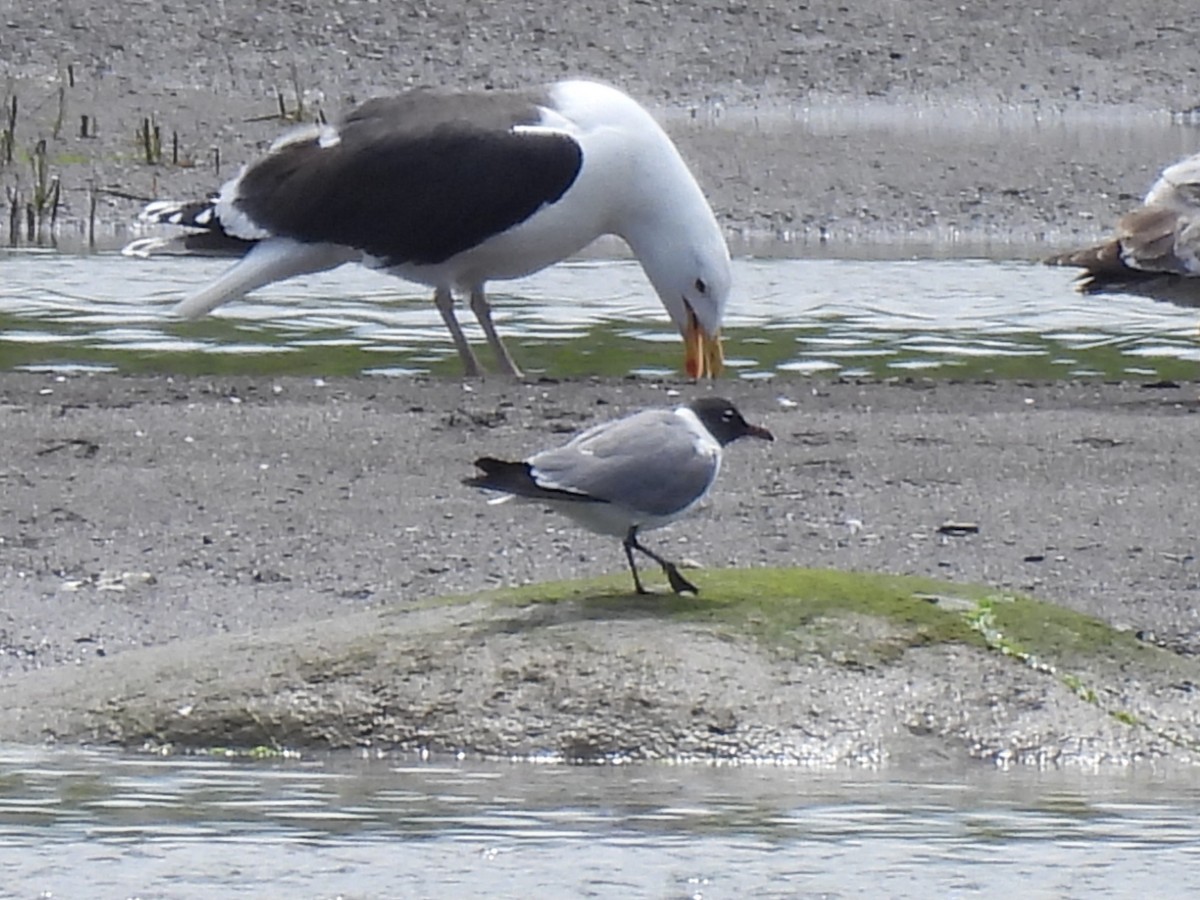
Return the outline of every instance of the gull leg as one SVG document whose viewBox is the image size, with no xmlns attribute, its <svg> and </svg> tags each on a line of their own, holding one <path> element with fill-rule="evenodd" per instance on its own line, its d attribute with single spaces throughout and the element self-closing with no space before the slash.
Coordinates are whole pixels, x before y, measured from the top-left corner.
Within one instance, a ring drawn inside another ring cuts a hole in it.
<svg viewBox="0 0 1200 900">
<path fill-rule="evenodd" d="M 624 543 L 625 551 L 633 569 L 632 550 L 636 549 L 650 558 L 661 566 L 668 579 L 671 588 L 677 594 L 687 592 L 698 595 L 698 588 L 681 575 L 676 565 L 640 544 L 637 538 L 637 526 L 632 526 L 626 536 Z M 646 593 L 641 586 L 634 568 L 635 583 L 639 589 L 638 593 Z"/>
<path fill-rule="evenodd" d="M 491 316 L 491 311 L 482 286 L 475 286 L 471 292 L 471 307 L 484 332 L 489 344 L 492 348 L 502 369 L 512 377 L 521 378 L 523 374 L 512 358 L 495 329 Z"/>
<path fill-rule="evenodd" d="M 464 372 L 467 377 L 476 377 L 480 375 L 481 371 L 478 360 L 469 345 L 457 321 L 454 311 L 454 300 L 451 291 L 445 288 L 438 287 L 435 292 L 434 302 L 450 334 L 464 366 Z"/>
<path fill-rule="evenodd" d="M 623 546 L 634 581 L 636 593 L 640 595 L 644 595 L 649 593 L 643 586 L 641 582 L 632 551 L 636 543 L 636 528 L 631 528 L 623 542 Z"/>
</svg>

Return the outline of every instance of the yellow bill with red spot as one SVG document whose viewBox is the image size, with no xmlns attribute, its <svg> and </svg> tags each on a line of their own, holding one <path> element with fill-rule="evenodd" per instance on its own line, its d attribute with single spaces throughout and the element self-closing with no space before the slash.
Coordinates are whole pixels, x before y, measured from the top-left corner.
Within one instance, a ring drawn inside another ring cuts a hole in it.
<svg viewBox="0 0 1200 900">
<path fill-rule="evenodd" d="M 723 370 L 724 360 L 719 329 L 710 335 L 701 326 L 694 312 L 688 307 L 687 312 L 688 316 L 686 329 L 684 334 L 685 356 L 685 370 L 688 376 L 695 379 L 716 377 Z"/>
</svg>

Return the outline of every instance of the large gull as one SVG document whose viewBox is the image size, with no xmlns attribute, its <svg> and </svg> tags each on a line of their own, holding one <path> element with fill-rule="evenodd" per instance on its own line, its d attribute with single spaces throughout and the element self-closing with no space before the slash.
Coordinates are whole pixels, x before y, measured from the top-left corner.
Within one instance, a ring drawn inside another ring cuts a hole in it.
<svg viewBox="0 0 1200 900">
<path fill-rule="evenodd" d="M 560 447 L 543 451 L 519 463 L 483 456 L 474 463 L 484 474 L 463 480 L 467 485 L 501 493 L 501 499 L 516 498 L 541 504 L 564 514 L 592 532 L 620 537 L 638 594 L 646 593 L 635 564 L 634 551 L 640 552 L 662 567 L 673 591 L 698 593 L 698 589 L 680 574 L 676 565 L 639 543 L 639 532 L 663 527 L 689 512 L 705 497 L 717 478 L 725 445 L 746 436 L 772 441 L 773 437 L 767 429 L 748 423 L 730 401 L 708 396 L 673 409 L 649 409 L 591 427 Z"/>
<path fill-rule="evenodd" d="M 525 276 L 572 255 L 603 234 L 617 235 L 630 246 L 685 343 L 685 371 L 692 377 L 715 375 L 722 366 L 720 329 L 731 286 L 729 254 L 718 223 L 702 191 L 669 137 L 644 108 L 616 88 L 585 80 L 567 80 L 534 90 L 451 92 L 416 89 L 398 96 L 369 100 L 350 111 L 338 125 L 318 124 L 293 129 L 208 199 L 194 202 L 156 201 L 143 210 L 142 221 L 183 226 L 180 236 L 139 238 L 124 249 L 126 255 L 144 256 L 160 250 L 236 254 L 242 258 L 216 280 L 179 302 L 173 312 L 191 319 L 274 281 L 357 262 L 434 288 L 434 299 L 469 376 L 481 368 L 454 315 L 454 293 L 465 293 L 502 370 L 519 377 L 520 371 L 497 334 L 485 294 L 485 282 Z"/>
</svg>

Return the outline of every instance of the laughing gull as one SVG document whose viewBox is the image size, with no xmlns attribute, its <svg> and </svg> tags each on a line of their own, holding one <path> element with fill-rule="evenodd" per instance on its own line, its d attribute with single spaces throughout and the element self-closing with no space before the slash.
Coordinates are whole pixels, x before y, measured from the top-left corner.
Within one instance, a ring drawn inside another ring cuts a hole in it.
<svg viewBox="0 0 1200 900">
<path fill-rule="evenodd" d="M 1130 292 L 1189 305 L 1200 305 L 1200 157 L 1198 153 L 1166 168 L 1147 194 L 1142 205 L 1119 219 L 1113 236 L 1098 245 L 1052 257 L 1046 261 L 1054 265 L 1081 267 L 1083 271 L 1075 284 L 1081 293 Z"/>
<path fill-rule="evenodd" d="M 236 254 L 243 258 L 215 281 L 178 303 L 173 312 L 191 319 L 274 281 L 356 262 L 435 288 L 434 300 L 469 375 L 479 374 L 480 366 L 454 315 L 454 292 L 465 293 L 501 368 L 517 377 L 521 373 L 496 333 L 483 287 L 488 280 L 521 278 L 574 254 L 603 234 L 619 235 L 634 252 L 685 344 L 685 372 L 695 378 L 718 374 L 723 364 L 719 333 L 731 286 L 730 255 L 713 211 L 672 141 L 644 108 L 614 87 L 573 79 L 532 90 L 461 93 L 421 90 L 364 102 L 338 123 L 304 126 L 280 138 L 261 159 L 246 166 L 216 194 L 198 202 L 157 201 L 142 211 L 141 221 L 183 226 L 188 232 L 173 239 L 153 237 L 133 241 L 123 253 L 143 257 L 160 250 Z"/>
<path fill-rule="evenodd" d="M 484 474 L 463 480 L 466 485 L 504 493 L 502 500 L 514 497 L 542 504 L 564 514 L 591 531 L 621 538 L 637 593 L 646 595 L 634 559 L 634 549 L 661 565 L 674 592 L 698 593 L 698 589 L 680 574 L 676 565 L 640 544 L 638 532 L 662 527 L 686 514 L 705 497 L 718 475 L 724 446 L 746 435 L 770 441 L 774 439 L 767 429 L 748 423 L 728 399 L 704 398 L 673 409 L 648 409 L 586 430 L 561 447 L 543 451 L 519 463 L 486 456 L 474 463 Z"/>
</svg>

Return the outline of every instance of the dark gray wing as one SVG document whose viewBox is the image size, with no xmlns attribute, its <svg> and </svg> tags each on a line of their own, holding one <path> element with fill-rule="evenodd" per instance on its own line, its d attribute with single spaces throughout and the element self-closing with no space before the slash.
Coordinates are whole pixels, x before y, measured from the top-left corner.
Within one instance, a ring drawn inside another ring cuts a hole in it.
<svg viewBox="0 0 1200 900">
<path fill-rule="evenodd" d="M 697 447 L 697 435 L 678 415 L 666 410 L 646 410 L 626 418 L 594 427 L 562 447 L 540 453 L 529 460 L 535 480 L 542 486 L 573 492 L 635 509 L 651 515 L 669 515 L 679 511 L 703 496 L 715 478 L 720 464 L 720 451 L 713 440 Z"/>
<path fill-rule="evenodd" d="M 541 115 L 533 97 L 516 94 L 447 95 L 418 91 L 398 97 L 368 101 L 351 112 L 337 129 L 338 141 L 321 146 L 321 136 L 283 144 L 245 170 L 238 183 L 235 205 L 256 224 L 274 234 L 308 242 L 327 242 L 357 247 L 391 264 L 437 264 L 525 220 L 543 206 L 559 199 L 574 181 L 582 165 L 582 151 L 571 136 L 549 130 L 513 130 L 515 125 L 536 125 Z"/>
</svg>

